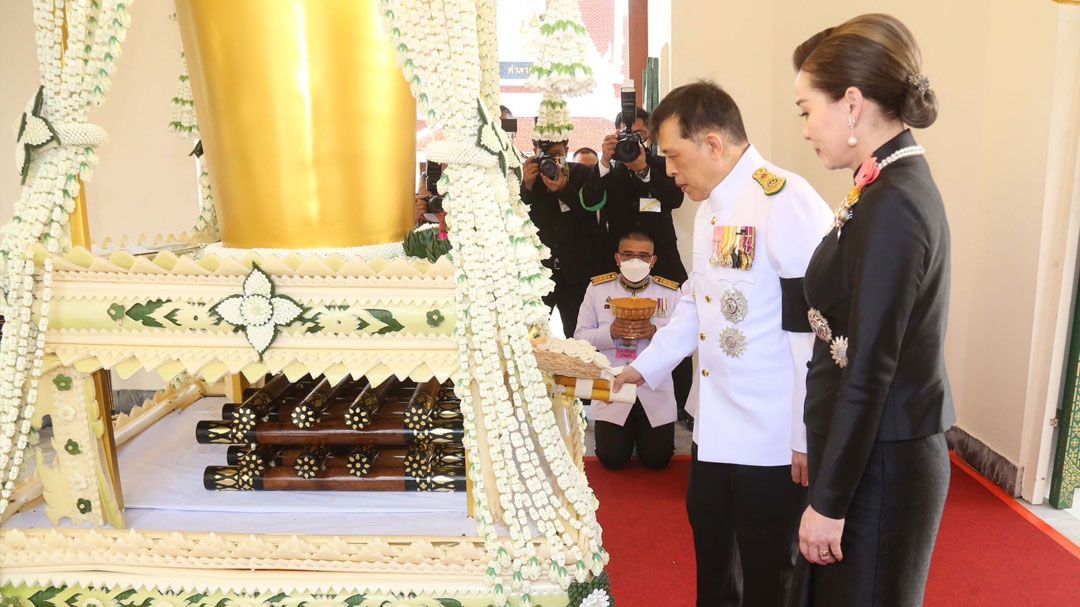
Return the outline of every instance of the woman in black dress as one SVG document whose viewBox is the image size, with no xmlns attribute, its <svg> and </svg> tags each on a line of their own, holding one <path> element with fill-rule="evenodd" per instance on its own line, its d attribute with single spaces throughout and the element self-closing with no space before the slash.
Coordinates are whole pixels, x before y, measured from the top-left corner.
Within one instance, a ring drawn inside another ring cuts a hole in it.
<svg viewBox="0 0 1080 607">
<path fill-rule="evenodd" d="M 950 277 L 950 237 L 943 204 L 924 155 L 906 126 L 924 128 L 935 122 L 937 99 L 921 69 L 920 52 L 909 29 L 888 15 L 863 15 L 812 36 L 794 51 L 796 103 L 805 122 L 803 133 L 827 168 L 856 171 L 855 186 L 838 208 L 834 228 L 818 247 L 807 269 L 804 285 L 816 341 L 810 366 L 804 417 L 808 433 L 810 500 L 799 529 L 802 605 L 830 606 L 922 606 L 928 571 L 948 487 L 950 467 L 944 433 L 955 420 L 943 359 Z"/>
</svg>

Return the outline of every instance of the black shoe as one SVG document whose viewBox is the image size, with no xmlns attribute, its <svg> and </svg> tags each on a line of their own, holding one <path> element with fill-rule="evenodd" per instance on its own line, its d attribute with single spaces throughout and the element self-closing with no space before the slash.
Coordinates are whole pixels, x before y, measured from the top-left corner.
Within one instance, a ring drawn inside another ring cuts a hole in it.
<svg viewBox="0 0 1080 607">
<path fill-rule="evenodd" d="M 680 410 L 678 413 L 678 420 L 685 424 L 688 430 L 693 430 L 694 421 L 693 417 L 684 410 Z"/>
</svg>

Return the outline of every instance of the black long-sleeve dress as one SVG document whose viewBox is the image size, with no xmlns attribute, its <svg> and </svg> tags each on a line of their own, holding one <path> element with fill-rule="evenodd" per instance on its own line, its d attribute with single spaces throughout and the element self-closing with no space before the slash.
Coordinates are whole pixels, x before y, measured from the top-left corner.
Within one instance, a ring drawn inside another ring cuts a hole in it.
<svg viewBox="0 0 1080 607">
<path fill-rule="evenodd" d="M 899 159 L 883 168 L 876 180 L 864 188 L 849 220 L 824 238 L 810 261 L 803 285 L 818 336 L 809 368 L 804 418 L 808 433 L 811 507 L 824 516 L 845 519 L 842 563 L 817 567 L 802 561 L 809 583 L 808 604 L 831 606 L 922 606 L 927 574 L 948 487 L 950 469 L 944 433 L 956 420 L 943 358 L 950 283 L 950 236 L 943 203 L 923 155 Z M 879 160 L 916 143 L 907 129 L 872 154 Z"/>
</svg>

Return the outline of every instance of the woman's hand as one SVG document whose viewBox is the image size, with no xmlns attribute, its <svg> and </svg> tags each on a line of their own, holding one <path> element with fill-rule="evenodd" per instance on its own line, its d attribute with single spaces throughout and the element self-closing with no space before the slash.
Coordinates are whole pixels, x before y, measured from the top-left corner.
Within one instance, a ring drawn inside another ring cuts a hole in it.
<svg viewBox="0 0 1080 607">
<path fill-rule="evenodd" d="M 841 541 L 845 520 L 828 518 L 816 512 L 812 506 L 808 506 L 802 518 L 799 533 L 800 551 L 806 560 L 812 563 L 820 565 L 830 565 L 843 560 Z"/>
</svg>

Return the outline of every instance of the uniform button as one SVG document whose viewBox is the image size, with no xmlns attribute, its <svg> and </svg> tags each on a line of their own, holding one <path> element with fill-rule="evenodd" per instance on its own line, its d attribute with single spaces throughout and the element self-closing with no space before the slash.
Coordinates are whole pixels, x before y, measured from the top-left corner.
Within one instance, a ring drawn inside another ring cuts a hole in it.
<svg viewBox="0 0 1080 607">
<path fill-rule="evenodd" d="M 705 301 L 708 303 L 711 303 L 712 299 L 710 295 L 706 295 L 705 297 Z"/>
<path fill-rule="evenodd" d="M 699 336 L 699 337 L 701 341 L 705 341 L 706 337 L 704 333 L 700 333 Z"/>
<path fill-rule="evenodd" d="M 709 371 L 706 369 L 702 369 L 702 371 L 701 372 L 703 377 L 708 377 L 709 375 Z"/>
<path fill-rule="evenodd" d="M 710 221 L 711 225 L 715 225 L 717 222 L 716 218 L 714 217 L 713 219 L 712 217 Z"/>
</svg>

